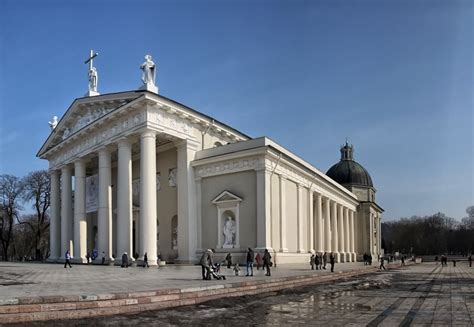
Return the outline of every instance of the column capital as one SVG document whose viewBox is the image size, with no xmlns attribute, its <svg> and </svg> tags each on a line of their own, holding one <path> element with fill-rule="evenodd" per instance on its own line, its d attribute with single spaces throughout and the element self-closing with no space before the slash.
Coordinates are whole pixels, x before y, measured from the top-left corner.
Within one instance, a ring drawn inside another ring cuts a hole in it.
<svg viewBox="0 0 474 327">
<path fill-rule="evenodd" d="M 156 138 L 157 131 L 147 128 L 146 128 L 138 131 L 140 135 L 140 138 Z"/>
<path fill-rule="evenodd" d="M 117 147 L 127 147 L 131 146 L 132 142 L 132 141 L 129 137 L 123 136 L 124 137 L 120 137 L 117 141 Z"/>
</svg>

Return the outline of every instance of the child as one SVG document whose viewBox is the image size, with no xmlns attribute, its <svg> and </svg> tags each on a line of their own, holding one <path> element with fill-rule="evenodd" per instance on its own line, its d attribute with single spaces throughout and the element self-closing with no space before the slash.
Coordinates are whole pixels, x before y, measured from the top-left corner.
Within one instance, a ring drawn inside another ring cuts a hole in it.
<svg viewBox="0 0 474 327">
<path fill-rule="evenodd" d="M 239 273 L 240 269 L 238 264 L 236 263 L 234 266 L 233 270 L 235 274 L 235 276 L 239 276 Z"/>
</svg>

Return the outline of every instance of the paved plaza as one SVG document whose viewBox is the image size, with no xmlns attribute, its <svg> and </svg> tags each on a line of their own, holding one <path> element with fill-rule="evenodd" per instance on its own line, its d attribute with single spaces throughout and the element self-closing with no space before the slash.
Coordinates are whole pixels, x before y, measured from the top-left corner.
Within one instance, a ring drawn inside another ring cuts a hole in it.
<svg viewBox="0 0 474 327">
<path fill-rule="evenodd" d="M 336 271 L 342 271 L 357 268 L 367 269 L 368 274 L 347 278 L 342 278 L 336 282 L 313 285 L 263 294 L 215 300 L 191 306 L 173 308 L 130 315 L 118 315 L 77 320 L 64 320 L 54 322 L 60 325 L 77 326 L 100 325 L 155 325 L 159 322 L 165 325 L 282 325 L 297 324 L 343 326 L 474 326 L 474 268 L 469 268 L 466 262 L 459 262 L 455 268 L 451 263 L 446 267 L 433 263 L 416 264 L 401 268 L 397 264 L 387 271 L 377 272 L 368 269 L 361 264 L 338 264 Z M 99 294 L 104 292 L 141 290 L 176 287 L 190 287 L 223 282 L 219 281 L 204 282 L 200 280 L 200 268 L 195 266 L 170 266 L 160 269 L 102 267 L 98 266 L 75 266 L 69 270 L 57 265 L 23 264 L 1 264 L 1 299 L 24 296 L 63 294 Z M 311 272 L 306 266 L 287 266 L 275 268 L 272 278 L 310 274 L 318 274 L 322 277 L 330 273 L 326 271 Z M 256 277 L 231 277 L 229 269 L 229 277 L 225 283 L 231 283 L 237 280 L 264 280 L 263 272 L 259 270 Z M 45 325 L 49 322 L 38 322 L 31 325 Z"/>
</svg>

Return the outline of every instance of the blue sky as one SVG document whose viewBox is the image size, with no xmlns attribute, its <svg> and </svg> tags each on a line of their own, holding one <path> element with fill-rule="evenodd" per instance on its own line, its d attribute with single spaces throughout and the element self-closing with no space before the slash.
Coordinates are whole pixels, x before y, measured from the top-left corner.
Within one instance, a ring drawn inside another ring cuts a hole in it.
<svg viewBox="0 0 474 327">
<path fill-rule="evenodd" d="M 265 135 L 294 152 L 324 172 L 340 159 L 339 148 L 347 136 L 355 146 L 355 159 L 368 169 L 378 191 L 377 200 L 385 210 L 384 219 L 441 212 L 458 219 L 465 216 L 465 207 L 474 205 L 473 86 L 473 5 L 471 1 L 132 1 L 23 1 L 0 0 L 0 172 L 22 176 L 33 170 L 47 168 L 47 162 L 34 157 L 49 133 L 48 121 L 54 113 L 60 117 L 75 98 L 83 96 L 87 90 L 87 66 L 83 64 L 91 48 L 100 53 L 95 63 L 99 73 L 99 92 L 106 93 L 136 89 L 141 85 L 139 67 L 145 54 L 151 54 L 158 66 L 157 79 L 160 93 L 216 118 L 254 137 Z"/>
</svg>

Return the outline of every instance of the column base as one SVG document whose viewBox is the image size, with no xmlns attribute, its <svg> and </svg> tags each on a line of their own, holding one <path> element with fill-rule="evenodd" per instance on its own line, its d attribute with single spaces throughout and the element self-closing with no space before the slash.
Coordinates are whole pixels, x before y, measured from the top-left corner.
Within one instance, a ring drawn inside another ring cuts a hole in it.
<svg viewBox="0 0 474 327">
<path fill-rule="evenodd" d="M 131 266 L 136 266 L 136 260 L 133 258 L 129 258 L 128 260 L 128 264 L 129 268 Z M 121 258 L 117 258 L 113 263 L 114 266 L 122 266 L 122 262 Z"/>
<path fill-rule="evenodd" d="M 144 267 L 144 262 L 143 257 L 136 259 L 136 267 Z M 150 259 L 148 259 L 148 265 L 151 266 L 158 266 L 158 259 L 154 260 Z"/>
<path fill-rule="evenodd" d="M 264 252 L 265 248 L 266 249 L 271 253 L 273 252 L 273 249 L 270 247 L 256 247 L 255 250 L 258 251 Z"/>
<path fill-rule="evenodd" d="M 340 259 L 340 253 L 338 252 L 333 252 L 333 254 L 335 258 L 335 262 L 339 263 L 341 262 Z M 328 263 L 329 261 L 329 255 L 328 257 Z"/>
<path fill-rule="evenodd" d="M 75 258 L 71 259 L 71 263 L 78 264 L 85 264 L 87 263 L 87 259 L 85 258 L 84 258 L 78 257 L 80 258 Z"/>
<path fill-rule="evenodd" d="M 46 262 L 49 263 L 57 263 L 59 258 L 55 257 L 48 257 L 50 258 L 46 259 Z"/>
<path fill-rule="evenodd" d="M 92 261 L 92 264 L 97 265 L 113 265 L 115 260 L 112 258 L 105 258 L 104 262 L 103 260 L 102 262 L 102 258 L 97 258 L 96 260 Z"/>
<path fill-rule="evenodd" d="M 298 248 L 297 253 L 308 253 L 303 249 L 299 249 Z"/>
<path fill-rule="evenodd" d="M 279 251 L 280 252 L 286 253 L 289 252 L 288 248 L 280 248 Z"/>
<path fill-rule="evenodd" d="M 352 262 L 357 262 L 357 254 L 353 252 L 352 254 L 351 252 Z"/>
<path fill-rule="evenodd" d="M 340 262 L 342 263 L 347 262 L 346 253 L 342 252 L 339 253 L 340 258 Z"/>
</svg>

